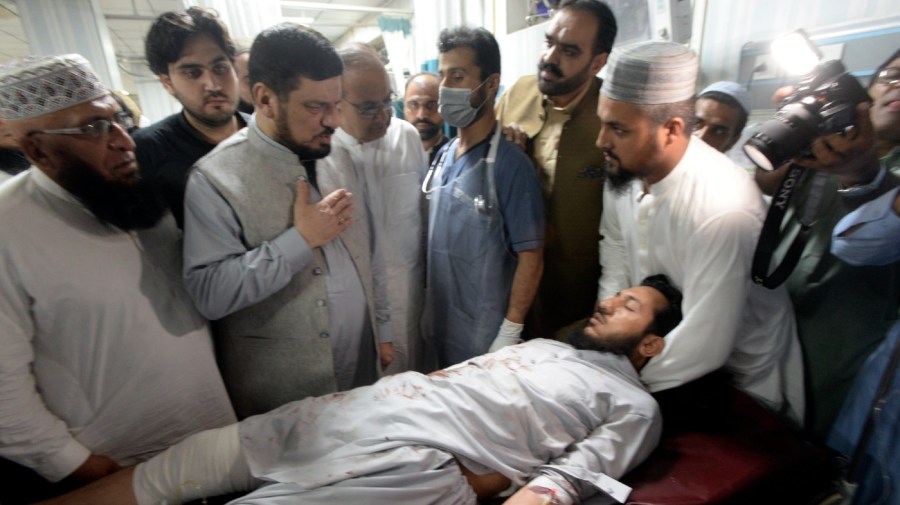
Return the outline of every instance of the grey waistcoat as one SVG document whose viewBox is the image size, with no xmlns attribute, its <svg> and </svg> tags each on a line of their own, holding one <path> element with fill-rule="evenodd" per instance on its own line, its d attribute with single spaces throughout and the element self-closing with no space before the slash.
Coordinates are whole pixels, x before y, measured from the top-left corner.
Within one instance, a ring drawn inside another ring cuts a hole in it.
<svg viewBox="0 0 900 505">
<path fill-rule="evenodd" d="M 329 313 L 327 304 L 320 302 L 328 299 L 325 258 L 321 249 L 315 248 L 313 262 L 294 276 L 287 286 L 256 305 L 242 309 L 214 323 L 219 364 L 239 419 L 265 412 L 294 400 L 336 391 L 329 331 Z M 246 128 L 222 143 L 196 165 L 234 210 L 242 229 L 243 240 L 248 250 L 276 237 L 293 225 L 293 208 L 296 178 L 308 175 L 295 154 L 273 147 L 252 128 Z M 349 252 L 365 291 L 372 327 L 375 328 L 371 266 L 371 237 L 364 218 L 354 215 L 355 223 L 338 237 Z M 319 187 L 324 196 L 338 188 Z"/>
</svg>

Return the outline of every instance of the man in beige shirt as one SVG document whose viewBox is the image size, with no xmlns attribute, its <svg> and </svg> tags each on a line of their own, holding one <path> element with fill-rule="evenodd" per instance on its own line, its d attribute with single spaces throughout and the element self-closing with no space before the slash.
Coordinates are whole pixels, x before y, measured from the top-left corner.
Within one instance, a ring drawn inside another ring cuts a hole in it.
<svg viewBox="0 0 900 505">
<path fill-rule="evenodd" d="M 596 282 L 600 274 L 598 246 L 603 184 L 603 155 L 593 146 L 601 127 L 596 111 L 601 81 L 595 76 L 605 64 L 617 31 L 616 20 L 608 7 L 598 0 L 569 0 L 563 2 L 551 21 L 546 36 L 546 48 L 539 59 L 538 74 L 520 78 L 499 100 L 497 115 L 509 138 L 514 139 L 524 147 L 538 169 L 545 199 L 546 225 L 545 248 L 545 271 L 531 315 L 538 336 L 547 336 L 591 310 L 596 298 Z"/>
</svg>

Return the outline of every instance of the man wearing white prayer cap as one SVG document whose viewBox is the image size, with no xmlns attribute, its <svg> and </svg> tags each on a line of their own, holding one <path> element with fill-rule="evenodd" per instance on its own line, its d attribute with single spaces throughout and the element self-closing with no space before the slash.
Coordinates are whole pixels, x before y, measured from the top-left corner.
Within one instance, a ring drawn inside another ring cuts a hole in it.
<svg viewBox="0 0 900 505">
<path fill-rule="evenodd" d="M 216 365 L 207 323 L 196 311 L 181 282 L 178 232 L 162 201 L 142 184 L 134 153 L 134 143 L 125 130 L 132 124 L 82 56 L 74 55 L 31 57 L 0 67 L 0 114 L 34 167 L 0 187 L 0 297 L 0 456 L 18 465 L 14 471 L 3 469 L 4 479 L 23 489 L 27 473 L 42 491 L 56 492 L 90 482 L 123 466 L 142 461 L 196 431 L 232 423 L 235 418 Z"/>
<path fill-rule="evenodd" d="M 602 274 L 598 299 L 604 299 L 652 272 L 666 274 L 684 294 L 684 320 L 669 334 L 667 347 L 641 370 L 641 378 L 654 394 L 675 388 L 724 367 L 731 374 L 736 385 L 774 409 L 790 407 L 795 418 L 802 416 L 803 399 L 798 345 L 791 306 L 783 288 L 771 291 L 751 283 L 750 272 L 754 247 L 766 213 L 759 190 L 743 169 L 691 134 L 698 58 L 686 46 L 665 42 L 648 42 L 614 51 L 607 64 L 597 113 L 603 124 L 596 143 L 609 163 L 600 230 Z"/>
<path fill-rule="evenodd" d="M 698 96 L 696 103 L 695 119 L 693 130 L 694 135 L 721 152 L 727 152 L 739 139 L 748 119 L 751 109 L 750 96 L 747 90 L 738 83 L 730 81 L 718 81 L 706 87 Z"/>
</svg>

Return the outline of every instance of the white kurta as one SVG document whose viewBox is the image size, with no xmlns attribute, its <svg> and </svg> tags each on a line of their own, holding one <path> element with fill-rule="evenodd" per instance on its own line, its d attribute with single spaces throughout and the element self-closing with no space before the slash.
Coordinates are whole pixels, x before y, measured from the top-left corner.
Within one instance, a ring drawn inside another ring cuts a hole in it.
<svg viewBox="0 0 900 505">
<path fill-rule="evenodd" d="M 124 466 L 148 458 L 193 432 L 234 422 L 235 418 L 214 358 L 207 322 L 197 313 L 181 282 L 178 232 L 170 215 L 154 229 L 129 234 L 102 224 L 68 193 L 37 168 L 0 186 L 0 332 L 0 456 L 32 468 L 53 482 L 71 473 L 92 453 L 110 456 Z"/>
<path fill-rule="evenodd" d="M 376 254 L 382 255 L 387 271 L 387 294 L 390 305 L 396 358 L 386 372 L 393 373 L 416 368 L 415 357 L 420 337 L 419 326 L 424 296 L 424 240 L 421 183 L 428 165 L 417 130 L 404 120 L 393 118 L 384 137 L 362 144 L 341 128 L 334 135 L 331 154 L 318 163 L 318 177 L 326 185 L 336 187 L 348 187 L 347 178 L 352 176 L 365 194 L 361 196 L 367 207 L 376 241 Z"/>
<path fill-rule="evenodd" d="M 726 365 L 740 387 L 775 406 L 781 405 L 783 393 L 788 397 L 796 415 L 802 416 L 802 372 L 792 306 L 784 287 L 771 290 L 753 284 L 750 279 L 751 264 L 757 240 L 766 212 L 759 190 L 748 174 L 725 156 L 692 136 L 687 151 L 672 172 L 644 193 L 641 181 L 634 181 L 624 194 L 616 194 L 607 186 L 604 192 L 604 211 L 600 226 L 602 272 L 599 299 L 604 299 L 627 287 L 635 285 L 648 275 L 665 274 L 683 293 L 683 321 L 667 336 L 665 349 L 642 369 L 641 378 L 653 392 L 678 386 Z"/>
<path fill-rule="evenodd" d="M 234 503 L 475 503 L 456 495 L 448 498 L 448 486 L 460 486 L 459 474 L 443 474 L 454 457 L 475 473 L 499 472 L 520 486 L 534 479 L 559 491 L 560 503 L 572 503 L 603 489 L 623 502 L 629 489 L 615 480 L 642 461 L 653 450 L 659 439 L 661 422 L 655 402 L 640 384 L 635 370 L 625 357 L 591 351 L 578 351 L 560 342 L 537 339 L 470 360 L 429 376 L 411 372 L 385 377 L 372 386 L 292 403 L 272 412 L 246 419 L 240 425 L 241 445 L 254 476 L 276 482 Z"/>
</svg>

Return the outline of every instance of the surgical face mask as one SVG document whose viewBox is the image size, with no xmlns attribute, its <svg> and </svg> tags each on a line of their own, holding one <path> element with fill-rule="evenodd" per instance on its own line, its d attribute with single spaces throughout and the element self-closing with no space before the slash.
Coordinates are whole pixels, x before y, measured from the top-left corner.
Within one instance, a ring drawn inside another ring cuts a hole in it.
<svg viewBox="0 0 900 505">
<path fill-rule="evenodd" d="M 439 87 L 439 112 L 446 122 L 450 125 L 459 128 L 463 128 L 469 126 L 476 118 L 479 112 L 486 103 L 488 97 L 477 107 L 473 107 L 470 102 L 470 96 L 488 81 L 486 79 L 474 89 Z"/>
</svg>

